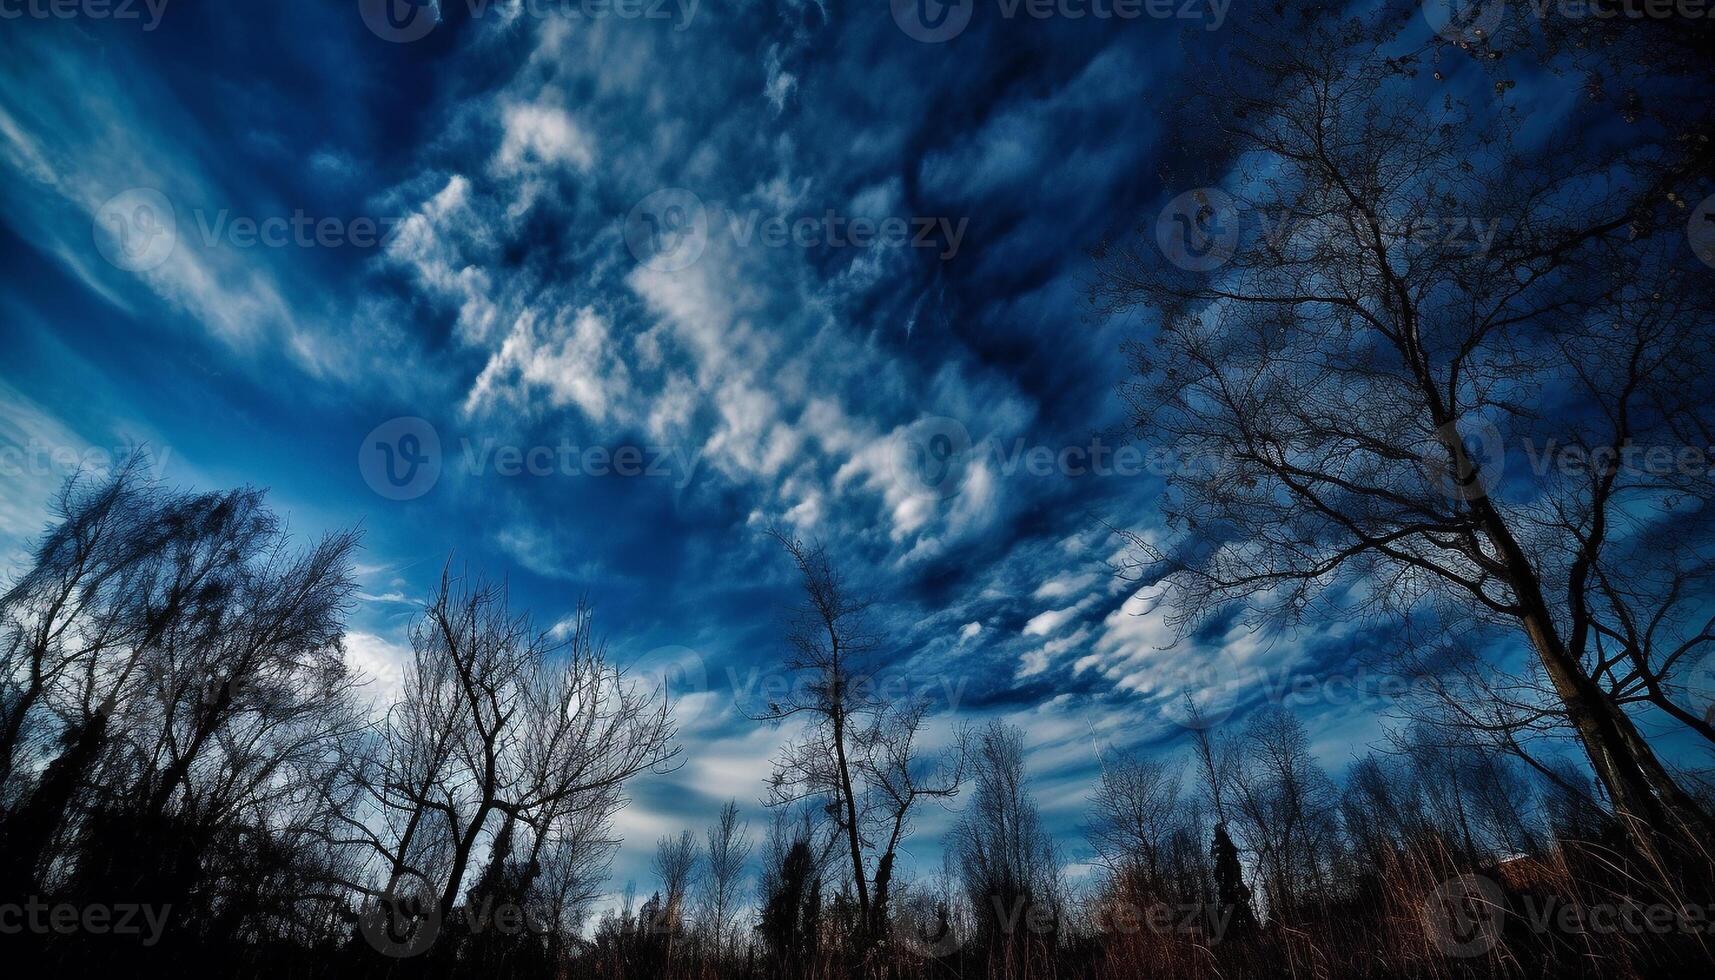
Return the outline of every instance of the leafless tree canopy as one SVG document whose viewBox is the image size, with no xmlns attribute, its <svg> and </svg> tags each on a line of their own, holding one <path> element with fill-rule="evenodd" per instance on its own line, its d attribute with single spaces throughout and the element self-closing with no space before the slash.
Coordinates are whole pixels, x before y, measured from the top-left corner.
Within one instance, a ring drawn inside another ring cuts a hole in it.
<svg viewBox="0 0 1715 980">
<path fill-rule="evenodd" d="M 1217 271 L 1188 272 L 1129 242 L 1102 251 L 1095 294 L 1113 311 L 1145 309 L 1160 323 L 1155 343 L 1134 349 L 1137 382 L 1126 389 L 1140 438 L 1174 444 L 1204 464 L 1172 482 L 1163 511 L 1182 548 L 1134 535 L 1138 573 L 1164 587 L 1184 626 L 1234 601 L 1292 624 L 1311 612 L 1416 617 L 1443 635 L 1509 632 L 1535 651 L 1541 694 L 1517 711 L 1472 720 L 1514 730 L 1550 712 L 1583 744 L 1609 798 L 1642 823 L 1697 837 L 1709 820 L 1641 735 L 1626 706 L 1646 703 L 1707 740 L 1715 731 L 1675 696 L 1674 673 L 1709 648 L 1709 481 L 1702 470 L 1659 464 L 1678 447 L 1707 445 L 1712 419 L 1698 384 L 1715 364 L 1708 327 L 1709 283 L 1686 266 L 1682 203 L 1709 151 L 1700 143 L 1575 152 L 1557 136 L 1532 134 L 1505 107 L 1412 99 L 1426 57 L 1356 22 L 1296 45 L 1247 45 L 1241 84 L 1197 94 L 1220 133 L 1221 158 L 1241 161 L 1223 188 L 1264 228 Z M 1423 239 L 1452 215 L 1481 217 L 1496 233 L 1486 246 Z M 1540 475 L 1525 464 L 1543 451 L 1557 459 Z"/>
</svg>

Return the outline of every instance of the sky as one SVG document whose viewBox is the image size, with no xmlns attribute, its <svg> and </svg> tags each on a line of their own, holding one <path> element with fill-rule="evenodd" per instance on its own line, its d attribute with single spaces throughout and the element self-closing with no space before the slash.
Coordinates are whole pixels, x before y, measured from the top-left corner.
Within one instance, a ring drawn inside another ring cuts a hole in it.
<svg viewBox="0 0 1715 980">
<path fill-rule="evenodd" d="M 382 699 L 397 686 L 413 613 L 446 562 L 507 582 L 512 603 L 549 630 L 587 597 L 614 658 L 680 697 L 681 767 L 634 781 L 611 886 L 652 888 L 647 862 L 657 836 L 704 826 L 735 797 L 760 838 L 768 760 L 784 735 L 746 717 L 745 699 L 781 677 L 783 617 L 796 599 L 793 569 L 765 528 L 821 540 L 875 605 L 887 677 L 936 701 L 934 745 L 957 723 L 1004 718 L 1024 727 L 1037 798 L 1074 871 L 1088 853 L 1078 828 L 1103 752 L 1169 752 L 1186 743 L 1175 707 L 1187 685 L 1235 719 L 1280 694 L 1284 677 L 1316 678 L 1315 695 L 1290 699 L 1329 766 L 1340 768 L 1380 733 L 1363 661 L 1387 636 L 1356 624 L 1263 636 L 1228 618 L 1176 639 L 1163 609 L 1113 571 L 1125 551 L 1111 528 L 1161 535 L 1154 504 L 1171 457 L 1125 424 L 1123 343 L 1148 336 L 1147 319 L 1100 317 L 1087 302 L 1092 246 L 1145 229 L 1173 196 L 1171 110 L 1190 53 L 1219 51 L 1225 0 L 1152 6 L 1173 16 L 1037 16 L 1000 0 L 845 3 L 676 0 L 618 3 L 322 0 L 282 4 L 178 1 L 49 6 L 5 0 L 0 57 L 0 568 L 16 569 L 55 486 L 71 472 L 144 444 L 162 481 L 187 488 L 257 484 L 304 537 L 355 524 L 365 531 L 348 650 Z M 954 812 L 925 810 L 907 847 L 906 867 L 932 872 Z"/>
</svg>

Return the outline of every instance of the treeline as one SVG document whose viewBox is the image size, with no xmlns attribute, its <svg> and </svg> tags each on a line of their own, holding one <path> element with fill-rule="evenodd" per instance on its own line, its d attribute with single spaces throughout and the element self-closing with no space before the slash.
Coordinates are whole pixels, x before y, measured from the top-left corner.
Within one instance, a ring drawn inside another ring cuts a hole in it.
<svg viewBox="0 0 1715 980">
<path fill-rule="evenodd" d="M 8 944 L 57 969 L 222 962 L 228 972 L 276 975 L 504 974 L 577 977 L 1094 976 L 1641 974 L 1708 962 L 1709 881 L 1694 866 L 1655 867 L 1584 770 L 1567 762 L 1540 772 L 1426 717 L 1335 781 L 1318 763 L 1300 721 L 1282 708 L 1265 709 L 1234 730 L 1207 725 L 1192 704 L 1178 755 L 1103 753 L 1081 846 L 1067 854 L 1048 832 L 1025 768 L 1026 732 L 1003 723 L 956 731 L 938 751 L 922 750 L 929 705 L 877 697 L 878 633 L 827 549 L 776 534 L 801 574 L 804 601 L 789 630 L 792 700 L 767 703 L 757 722 L 799 721 L 765 788 L 771 816 L 758 844 L 735 804 L 656 846 L 654 892 L 597 916 L 627 779 L 675 760 L 671 705 L 611 664 L 586 609 L 548 631 L 508 607 L 504 589 L 444 572 L 411 629 L 412 658 L 396 701 L 377 707 L 343 653 L 356 535 L 342 531 L 297 548 L 257 490 L 181 494 L 150 483 L 139 459 L 106 476 L 68 481 L 31 565 L 1 597 L 0 924 Z M 897 869 L 925 806 L 956 810 L 939 874 Z"/>
<path fill-rule="evenodd" d="M 1443 742 L 1432 726 L 1411 726 L 1334 778 L 1315 760 L 1303 724 L 1278 706 L 1227 732 L 1193 728 L 1177 755 L 1106 756 L 1086 813 L 1083 841 L 1069 854 L 1047 833 L 1025 768 L 1026 731 L 999 721 L 970 734 L 961 815 L 943 841 L 944 867 L 901 885 L 883 933 L 867 932 L 850 870 L 842 859 L 841 823 L 808 806 L 776 811 L 767 827 L 751 937 L 733 931 L 716 896 L 727 894 L 731 806 L 701 839 L 689 832 L 659 840 L 654 865 L 661 887 L 641 903 L 629 892 L 621 909 L 600 917 L 592 949 L 570 965 L 574 975 L 596 977 L 842 977 L 847 976 L 1114 977 L 1332 976 L 1337 977 L 1660 976 L 1707 971 L 1715 910 L 1707 890 L 1687 891 L 1638 861 L 1624 826 L 1595 798 L 1589 778 L 1567 763 L 1549 779 L 1506 757 Z"/>
<path fill-rule="evenodd" d="M 666 697 L 632 681 L 607 660 L 587 610 L 551 631 L 510 610 L 504 588 L 445 573 L 414 624 L 403 691 L 379 718 L 344 653 L 344 620 L 356 595 L 351 564 L 358 535 L 340 531 L 298 549 L 256 489 L 197 494 L 168 491 L 144 479 L 144 460 L 134 459 L 107 477 L 72 479 L 55 502 L 57 521 L 36 548 L 33 563 L 0 598 L 0 898 L 10 915 L 0 928 L 53 962 L 86 964 L 106 957 L 196 963 L 224 955 L 270 974 L 292 966 L 320 970 L 442 950 L 432 963 L 495 955 L 533 958 L 545 974 L 575 943 L 615 844 L 608 831 L 628 777 L 668 762 L 676 752 Z M 536 938 L 496 953 L 483 926 L 506 919 L 527 920 Z"/>
</svg>

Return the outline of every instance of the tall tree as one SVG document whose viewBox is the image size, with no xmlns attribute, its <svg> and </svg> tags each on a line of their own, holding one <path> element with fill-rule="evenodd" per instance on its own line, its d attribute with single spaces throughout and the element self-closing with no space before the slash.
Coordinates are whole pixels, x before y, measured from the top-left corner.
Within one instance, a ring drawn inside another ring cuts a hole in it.
<svg viewBox="0 0 1715 980">
<path fill-rule="evenodd" d="M 736 801 L 729 800 L 722 808 L 715 822 L 707 828 L 702 901 L 709 932 L 713 942 L 713 955 L 718 964 L 731 952 L 736 936 L 736 921 L 740 914 L 745 866 L 753 847 L 748 837 L 749 823 L 740 819 Z"/>
<path fill-rule="evenodd" d="M 1035 975 L 1057 946 L 1060 921 L 1065 911 L 1055 847 L 1041 820 L 1024 765 L 1024 732 L 997 720 L 975 735 L 971 763 L 974 786 L 968 806 L 948 839 L 976 925 L 976 939 L 988 959 L 990 972 L 1006 975 Z"/>
<path fill-rule="evenodd" d="M 918 737 L 929 707 L 921 697 L 890 705 L 881 695 L 871 659 L 878 643 L 867 619 L 871 601 L 855 593 L 822 544 L 807 544 L 780 531 L 770 532 L 797 565 L 805 598 L 787 629 L 791 652 L 785 667 L 802 681 L 757 714 L 760 720 L 777 724 L 794 718 L 807 722 L 800 735 L 786 746 L 772 773 L 767 803 L 785 808 L 806 800 L 820 801 L 846 856 L 856 900 L 859 950 L 867 953 L 887 930 L 887 908 L 897 851 L 911 827 L 911 819 L 919 805 L 956 796 L 963 775 L 964 737 L 958 736 L 949 750 L 931 757 L 919 750 Z"/>
<path fill-rule="evenodd" d="M 1681 158 L 1628 147 L 1576 146 L 1526 133 L 1503 101 L 1471 107 L 1443 98 L 1424 108 L 1420 57 L 1397 46 L 1398 26 L 1349 21 L 1289 46 L 1252 38 L 1223 82 L 1194 96 L 1216 134 L 1207 159 L 1236 162 L 1186 228 L 1197 251 L 1243 219 L 1266 232 L 1224 241 L 1223 263 L 1173 262 L 1128 245 L 1101 250 L 1097 296 L 1112 311 L 1148 307 L 1160 317 L 1155 344 L 1134 348 L 1137 381 L 1127 389 L 1138 430 L 1217 464 L 1174 477 L 1163 510 L 1190 545 L 1174 550 L 1133 535 L 1141 569 L 1169 588 L 1183 624 L 1236 600 L 1293 621 L 1333 584 L 1364 583 L 1362 603 L 1398 616 L 1429 608 L 1447 628 L 1473 624 L 1512 629 L 1534 652 L 1550 707 L 1576 735 L 1608 795 L 1644 842 L 1706 834 L 1709 819 L 1647 743 L 1616 693 L 1649 689 L 1641 664 L 1669 671 L 1710 642 L 1695 596 L 1708 596 L 1709 484 L 1700 472 L 1634 464 L 1625 450 L 1703 444 L 1714 420 L 1697 384 L 1714 366 L 1708 286 L 1688 274 L 1677 206 L 1694 181 Z M 1507 465 L 1506 448 L 1575 446 L 1587 464 L 1531 479 Z M 1451 221 L 1476 216 L 1500 231 L 1491 242 L 1449 241 Z M 1647 644 L 1645 622 L 1679 638 Z M 1697 728 L 1666 696 L 1655 706 Z"/>
</svg>

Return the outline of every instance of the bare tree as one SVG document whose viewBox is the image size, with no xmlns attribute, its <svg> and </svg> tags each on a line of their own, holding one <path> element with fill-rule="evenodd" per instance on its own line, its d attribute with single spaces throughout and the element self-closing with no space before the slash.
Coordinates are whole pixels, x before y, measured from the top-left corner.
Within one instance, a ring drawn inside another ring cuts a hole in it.
<svg viewBox="0 0 1715 980">
<path fill-rule="evenodd" d="M 925 756 L 916 745 L 929 705 L 919 698 L 877 713 L 870 728 L 858 739 L 862 748 L 859 765 L 865 785 L 866 817 L 871 813 L 878 830 L 873 896 L 868 927 L 872 936 L 882 935 L 888 924 L 890 896 L 898 850 L 911 828 L 911 821 L 920 802 L 944 802 L 958 795 L 967 763 L 968 735 L 963 729 L 955 733 L 953 744 L 936 756 Z"/>
<path fill-rule="evenodd" d="M 56 834 L 68 845 L 58 872 L 86 890 L 126 881 L 151 889 L 175 881 L 164 895 L 174 901 L 211 901 L 219 889 L 277 887 L 285 865 L 325 863 L 325 758 L 361 728 L 341 647 L 355 533 L 337 532 L 299 552 L 257 489 L 198 494 L 170 493 L 142 479 L 143 460 L 136 456 L 102 483 L 71 479 L 59 498 L 60 523 L 45 537 L 36 565 L 7 597 L 9 629 L 26 661 L 11 723 L 45 705 L 61 747 L 3 818 L 6 881 L 36 889 Z M 242 862 L 242 834 L 263 834 L 292 861 Z M 288 919 L 297 913 L 284 902 L 274 913 Z"/>
<path fill-rule="evenodd" d="M 1086 835 L 1108 873 L 1133 888 L 1162 889 L 1164 864 L 1182 816 L 1181 787 L 1184 766 L 1162 758 L 1103 759 L 1099 780 L 1093 797 Z"/>
<path fill-rule="evenodd" d="M 741 913 L 742 891 L 746 863 L 752 850 L 752 844 L 748 837 L 749 823 L 741 820 L 736 802 L 729 800 L 722 808 L 715 822 L 707 829 L 702 904 L 715 959 L 719 963 L 730 953 L 737 937 L 737 919 Z"/>
<path fill-rule="evenodd" d="M 10 781 L 28 724 L 52 685 L 95 649 L 123 639 L 113 634 L 128 627 L 117 608 L 128 588 L 120 579 L 148 555 L 142 543 L 155 502 L 144 479 L 146 459 L 134 456 L 102 481 L 80 473 L 67 481 L 52 503 L 57 522 L 36 548 L 31 568 L 0 597 L 0 712 L 0 800 L 12 795 Z"/>
<path fill-rule="evenodd" d="M 774 531 L 773 536 L 794 560 L 800 574 L 806 600 L 787 631 L 792 653 L 785 666 L 805 681 L 792 687 L 783 700 L 769 702 L 758 719 L 777 724 L 795 717 L 809 721 L 800 737 L 786 746 L 771 778 L 767 803 L 779 807 L 809 800 L 822 801 L 822 815 L 832 823 L 847 858 L 856 898 L 859 948 L 866 951 L 886 932 L 888 903 L 896 856 L 918 804 L 956 796 L 963 773 L 964 737 L 959 734 L 950 750 L 932 757 L 923 755 L 916 744 L 929 709 L 921 698 L 890 706 L 878 694 L 871 657 L 878 643 L 867 622 L 870 600 L 856 596 L 824 548 Z"/>
<path fill-rule="evenodd" d="M 1338 832 L 1336 788 L 1310 753 L 1307 734 L 1298 719 L 1283 708 L 1273 707 L 1254 715 L 1244 731 L 1240 764 L 1232 769 L 1229 790 L 1241 836 L 1260 864 L 1271 918 L 1291 922 L 1307 903 L 1325 901 L 1329 896 L 1329 861 Z"/>
<path fill-rule="evenodd" d="M 1002 975 L 1033 975 L 1052 957 L 1058 941 L 1058 925 L 1066 910 L 1055 848 L 1041 820 L 1024 766 L 1024 733 L 1016 727 L 995 721 L 975 735 L 971 764 L 974 787 L 969 804 L 947 842 L 956 857 L 960 877 L 976 926 L 976 938 L 988 960 L 990 972 Z M 1044 923 L 1052 924 L 1047 932 L 1039 931 Z"/>
<path fill-rule="evenodd" d="M 621 787 L 634 774 L 668 765 L 676 754 L 670 706 L 659 690 L 643 690 L 607 661 L 603 646 L 592 637 L 590 612 L 580 607 L 568 630 L 537 632 L 526 616 L 510 612 L 503 588 L 454 578 L 448 569 L 412 632 L 414 663 L 401 702 L 393 707 L 368 756 L 354 761 L 350 774 L 376 819 L 361 813 L 345 819 L 351 845 L 382 860 L 379 885 L 352 884 L 360 892 L 393 901 L 406 892 L 430 892 L 443 920 L 458 901 L 479 842 L 491 842 L 483 883 L 506 877 L 527 902 L 536 900 L 536 880 L 551 857 L 556 871 L 546 883 L 561 894 L 556 910 L 578 909 L 592 871 L 605 865 L 609 819 L 626 803 Z M 505 870 L 516 859 L 517 873 Z"/>
<path fill-rule="evenodd" d="M 1219 134 L 1210 159 L 1246 161 L 1226 180 L 1238 213 L 1272 220 L 1266 241 L 1246 241 L 1215 271 L 1191 271 L 1129 246 L 1102 250 L 1097 293 L 1111 310 L 1147 306 L 1161 316 L 1157 344 L 1135 350 L 1138 381 L 1128 391 L 1139 431 L 1170 439 L 1210 465 L 1173 479 L 1164 507 L 1169 522 L 1198 546 L 1168 551 L 1134 535 L 1140 571 L 1170 588 L 1184 624 L 1234 600 L 1295 621 L 1334 583 L 1366 582 L 1358 609 L 1400 615 L 1430 608 L 1446 628 L 1478 624 L 1512 630 L 1534 651 L 1552 711 L 1576 734 L 1610 798 L 1648 844 L 1649 828 L 1708 828 L 1705 815 L 1640 735 L 1623 702 L 1640 696 L 1696 730 L 1655 681 L 1710 641 L 1692 595 L 1707 596 L 1710 508 L 1703 474 L 1626 464 L 1628 447 L 1704 445 L 1713 420 L 1697 384 L 1715 363 L 1707 324 L 1708 290 L 1678 270 L 1676 199 L 1690 180 L 1682 162 L 1520 140 L 1506 111 L 1466 111 L 1450 100 L 1425 111 L 1409 93 L 1419 62 L 1386 47 L 1396 28 L 1351 23 L 1291 46 L 1252 40 L 1233 85 L 1197 96 Z M 1531 481 L 1505 469 L 1505 447 L 1574 446 L 1588 464 Z M 1421 228 L 1442 226 L 1449 213 L 1480 216 L 1503 232 L 1482 248 L 1426 242 Z M 1665 637 L 1648 643 L 1646 623 L 1659 624 Z"/>
<path fill-rule="evenodd" d="M 678 934 L 683 928 L 699 856 L 695 834 L 685 829 L 676 837 L 662 837 L 658 839 L 652 867 L 662 884 L 661 920 L 653 925 L 671 934 Z"/>
<path fill-rule="evenodd" d="M 770 702 L 760 719 L 775 723 L 802 716 L 811 721 L 802 739 L 788 746 L 771 780 L 769 804 L 778 806 L 813 797 L 827 798 L 827 812 L 842 835 L 862 922 L 869 922 L 871 901 L 862 840 L 853 743 L 859 726 L 854 719 L 878 709 L 871 688 L 865 682 L 866 657 L 877 645 L 865 621 L 870 601 L 853 595 L 822 544 L 806 544 L 777 530 L 772 533 L 799 569 L 806 602 L 789 627 L 788 640 L 793 651 L 785 668 L 809 677 L 806 684 L 794 685 L 786 701 Z"/>
</svg>

